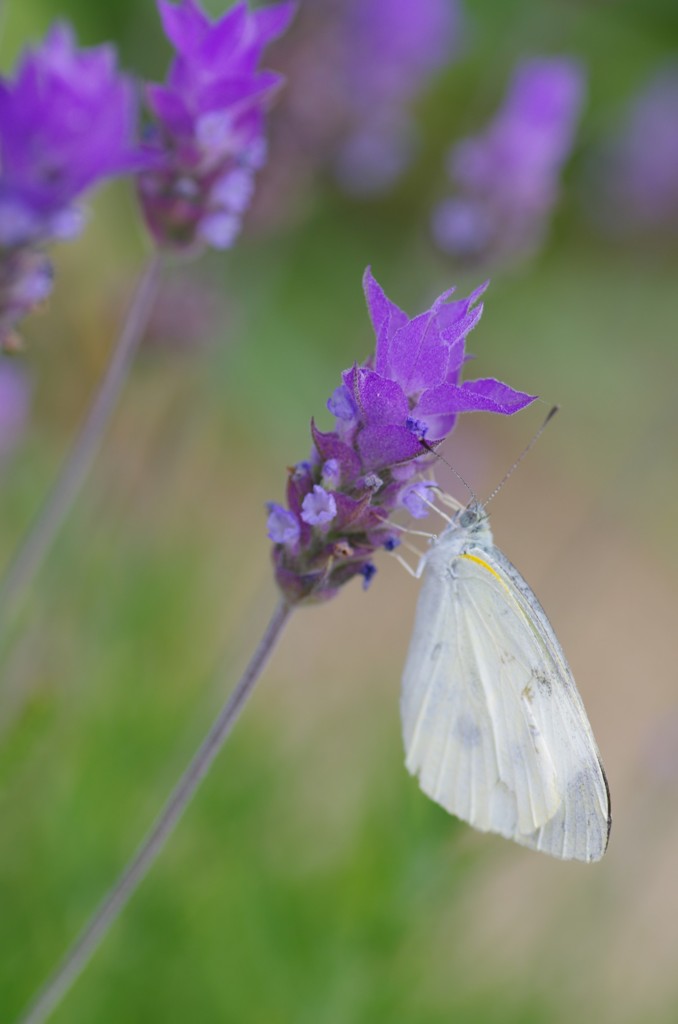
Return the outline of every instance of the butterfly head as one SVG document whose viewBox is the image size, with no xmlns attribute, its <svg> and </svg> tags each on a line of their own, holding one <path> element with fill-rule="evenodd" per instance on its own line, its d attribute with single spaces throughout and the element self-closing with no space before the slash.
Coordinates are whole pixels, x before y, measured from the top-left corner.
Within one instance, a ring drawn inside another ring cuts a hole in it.
<svg viewBox="0 0 678 1024">
<path fill-rule="evenodd" d="M 455 522 L 458 527 L 470 533 L 478 532 L 487 528 L 488 515 L 483 505 L 479 502 L 474 500 L 467 506 L 463 509 L 459 511 L 455 517 Z"/>
</svg>

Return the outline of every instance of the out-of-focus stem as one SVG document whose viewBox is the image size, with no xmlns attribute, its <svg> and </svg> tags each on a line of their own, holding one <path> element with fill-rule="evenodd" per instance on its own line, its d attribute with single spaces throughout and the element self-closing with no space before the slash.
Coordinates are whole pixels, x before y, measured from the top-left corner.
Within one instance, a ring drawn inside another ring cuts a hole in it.
<svg viewBox="0 0 678 1024">
<path fill-rule="evenodd" d="M 161 273 L 161 256 L 156 254 L 150 259 L 141 275 L 121 332 L 113 351 L 102 383 L 60 472 L 38 515 L 12 557 L 0 581 L 0 631 L 34 578 L 72 506 L 96 455 L 130 369 L 137 348 L 146 328 L 157 292 Z"/>
<path fill-rule="evenodd" d="M 43 1024 L 85 967 L 102 940 L 154 863 L 237 720 L 279 637 L 291 611 L 291 606 L 283 601 L 275 611 L 248 666 L 166 803 L 155 824 L 118 880 L 103 900 L 59 966 L 17 1024 Z"/>
</svg>

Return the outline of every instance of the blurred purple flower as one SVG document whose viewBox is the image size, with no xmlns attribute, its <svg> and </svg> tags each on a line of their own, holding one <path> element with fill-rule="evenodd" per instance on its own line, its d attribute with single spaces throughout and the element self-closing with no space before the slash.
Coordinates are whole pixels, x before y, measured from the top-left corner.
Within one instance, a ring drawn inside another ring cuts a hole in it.
<svg viewBox="0 0 678 1024">
<path fill-rule="evenodd" d="M 287 488 L 287 508 L 269 504 L 268 534 L 274 542 L 273 556 L 277 581 L 289 602 L 330 598 L 351 577 L 361 574 L 368 585 L 375 571 L 370 558 L 380 546 L 392 551 L 398 542 L 397 529 L 389 524 L 389 517 L 397 508 L 407 507 L 416 517 L 426 514 L 425 496 L 431 482 L 417 484 L 412 478 L 431 465 L 430 450 L 445 440 L 461 412 L 490 411 L 509 415 L 527 406 L 534 398 L 492 378 L 461 382 L 466 338 L 481 317 L 483 286 L 464 299 L 449 302 L 452 289 L 439 297 L 427 311 L 412 319 L 389 300 L 368 269 L 363 278 L 368 309 L 376 337 L 375 356 L 343 373 L 343 382 L 327 403 L 335 415 L 334 429 L 324 434 L 312 420 L 313 451 L 310 461 L 299 463 L 290 472 Z"/>
<path fill-rule="evenodd" d="M 287 85 L 271 121 L 271 159 L 257 191 L 254 216 L 263 225 L 282 219 L 309 195 L 309 183 L 328 167 L 344 190 L 357 194 L 369 194 L 389 189 L 408 166 L 418 139 L 411 108 L 435 73 L 457 57 L 461 32 L 459 0 L 317 0 L 303 4 L 292 31 L 275 48 L 276 66 L 288 73 Z"/>
<path fill-rule="evenodd" d="M 634 99 L 616 138 L 607 148 L 598 177 L 596 212 L 597 219 L 603 218 L 611 231 L 616 232 L 622 229 L 676 232 L 678 228 L 678 66 L 672 65 L 660 70 Z"/>
<path fill-rule="evenodd" d="M 20 440 L 27 424 L 30 398 L 30 387 L 27 377 L 20 367 L 13 365 L 7 357 L 0 357 L 0 463 L 4 462 L 12 453 Z"/>
<path fill-rule="evenodd" d="M 281 78 L 272 72 L 256 70 L 264 47 L 286 29 L 294 11 L 290 2 L 249 12 L 245 3 L 238 3 L 220 19 L 212 23 L 194 0 L 182 0 L 178 5 L 158 0 L 158 7 L 166 35 L 177 51 L 165 85 L 150 85 L 147 91 L 149 105 L 156 120 L 149 138 L 149 147 L 156 159 L 156 166 L 139 176 L 140 196 L 150 229 L 159 244 L 181 248 L 208 245 L 226 249 L 233 244 L 252 195 L 254 174 L 265 162 L 264 109 Z"/>
<path fill-rule="evenodd" d="M 52 273 L 46 260 L 34 247 L 50 241 L 73 238 L 81 229 L 83 217 L 77 203 L 84 191 L 110 176 L 134 172 L 146 164 L 134 141 L 136 109 L 131 83 L 117 71 L 115 53 L 109 45 L 78 51 L 71 28 L 59 23 L 51 29 L 41 47 L 24 55 L 14 80 L 0 80 L 0 345 L 4 344 L 15 322 L 49 294 Z"/>
<path fill-rule="evenodd" d="M 450 153 L 449 170 L 457 191 L 453 197 L 440 203 L 434 211 L 432 225 L 435 239 L 442 249 L 460 258 L 484 260 L 529 255 L 538 247 L 546 230 L 551 212 L 558 198 L 560 170 L 571 150 L 584 94 L 584 75 L 578 64 L 568 58 L 532 59 L 519 65 L 513 76 L 506 99 L 495 118 L 483 133 L 456 144 Z"/>
<path fill-rule="evenodd" d="M 30 242 L 73 237 L 81 227 L 81 216 L 74 204 L 86 189 L 111 176 L 136 171 L 145 163 L 134 143 L 136 108 L 132 86 L 116 69 L 115 51 L 108 46 L 78 51 L 70 26 L 58 23 L 50 30 L 41 48 L 24 56 L 14 81 L 0 81 L 0 246 L 7 249 Z"/>
<path fill-rule="evenodd" d="M 392 184 L 408 166 L 416 141 L 414 125 L 408 108 L 436 71 L 448 64 L 457 54 L 460 35 L 460 9 L 456 1 L 440 0 L 353 0 L 345 5 L 345 45 L 344 88 L 349 126 L 336 156 L 336 171 L 340 182 L 351 192 L 366 193 L 384 189 Z"/>
</svg>

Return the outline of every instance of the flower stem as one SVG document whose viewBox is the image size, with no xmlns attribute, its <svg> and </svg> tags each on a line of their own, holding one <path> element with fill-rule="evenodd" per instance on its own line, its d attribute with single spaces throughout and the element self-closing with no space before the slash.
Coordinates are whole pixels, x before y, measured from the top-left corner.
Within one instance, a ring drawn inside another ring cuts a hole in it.
<svg viewBox="0 0 678 1024">
<path fill-rule="evenodd" d="M 232 729 L 271 653 L 291 612 L 291 606 L 283 600 L 274 613 L 258 646 L 244 673 L 172 792 L 156 822 L 130 862 L 101 903 L 52 976 L 48 980 L 17 1024 L 41 1024 L 48 1018 L 85 967 L 100 943 L 152 866 Z"/>
<path fill-rule="evenodd" d="M 97 452 L 123 386 L 128 376 L 136 350 L 146 328 L 159 285 L 161 270 L 161 255 L 155 254 L 149 260 L 140 277 L 121 332 L 115 346 L 102 383 L 60 472 L 41 510 L 13 555 L 0 582 L 0 626 L 4 624 L 32 581 L 77 496 Z"/>
</svg>

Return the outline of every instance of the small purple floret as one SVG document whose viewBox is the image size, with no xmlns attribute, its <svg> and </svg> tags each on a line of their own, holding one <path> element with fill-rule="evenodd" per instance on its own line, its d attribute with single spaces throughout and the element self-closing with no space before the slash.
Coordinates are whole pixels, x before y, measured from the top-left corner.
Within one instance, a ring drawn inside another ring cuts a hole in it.
<svg viewBox="0 0 678 1024">
<path fill-rule="evenodd" d="M 401 503 L 413 517 L 419 519 L 427 517 L 430 511 L 430 506 L 433 501 L 434 493 L 438 489 L 435 483 L 427 481 L 419 481 L 404 490 L 401 496 Z"/>
<path fill-rule="evenodd" d="M 328 400 L 327 405 L 328 410 L 338 419 L 349 422 L 355 419 L 357 415 L 357 411 L 354 403 L 349 391 L 344 384 L 338 386 Z"/>
<path fill-rule="evenodd" d="M 300 526 L 296 518 L 292 513 L 276 503 L 269 502 L 267 506 L 269 513 L 267 524 L 268 537 L 275 543 L 291 547 L 297 544 L 300 536 Z"/>
<path fill-rule="evenodd" d="M 308 524 L 314 526 L 320 526 L 328 524 L 334 519 L 337 513 L 337 507 L 335 497 L 319 485 L 315 485 L 312 492 L 306 495 L 302 503 L 301 519 Z"/>
<path fill-rule="evenodd" d="M 378 571 L 376 566 L 371 562 L 367 562 L 361 568 L 360 572 L 363 577 L 363 590 L 368 590 L 372 580 Z"/>
<path fill-rule="evenodd" d="M 428 434 L 429 427 L 427 423 L 412 417 L 408 417 L 405 424 L 408 430 L 409 430 L 419 438 L 425 439 L 427 432 Z"/>
<path fill-rule="evenodd" d="M 339 488 L 341 481 L 341 467 L 338 459 L 332 458 L 324 463 L 322 467 L 322 485 L 327 489 L 333 490 Z"/>
</svg>

